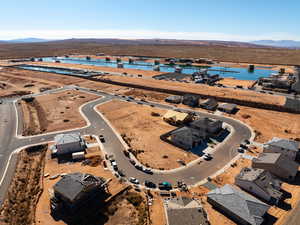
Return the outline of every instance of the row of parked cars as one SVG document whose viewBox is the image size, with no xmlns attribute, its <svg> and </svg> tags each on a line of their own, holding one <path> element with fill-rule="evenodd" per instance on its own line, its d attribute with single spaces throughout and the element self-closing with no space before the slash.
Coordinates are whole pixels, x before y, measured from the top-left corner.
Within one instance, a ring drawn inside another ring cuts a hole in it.
<svg viewBox="0 0 300 225">
<path fill-rule="evenodd" d="M 250 142 L 249 140 L 244 140 L 246 141 L 242 142 L 237 150 L 239 153 L 244 153 L 248 148 L 248 144 L 249 146 Z"/>
<path fill-rule="evenodd" d="M 171 183 L 167 182 L 162 182 L 157 185 L 151 181 L 146 180 L 144 183 L 145 186 L 149 188 L 153 188 L 154 189 L 158 187 L 161 190 L 171 190 L 172 188 L 172 187 Z M 130 176 L 129 181 L 132 183 L 136 185 L 139 185 L 140 184 L 139 180 L 133 177 L 131 177 Z"/>
</svg>

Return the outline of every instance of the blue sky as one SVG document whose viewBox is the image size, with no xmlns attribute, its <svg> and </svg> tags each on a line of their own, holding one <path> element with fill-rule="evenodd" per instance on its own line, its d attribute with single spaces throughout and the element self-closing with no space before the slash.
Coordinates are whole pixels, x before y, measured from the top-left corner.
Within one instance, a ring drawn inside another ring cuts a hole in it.
<svg viewBox="0 0 300 225">
<path fill-rule="evenodd" d="M 244 41 L 262 39 L 287 39 L 300 40 L 300 0 L 294 0 L 281 1 L 277 0 L 186 0 L 152 0 L 148 1 L 138 0 L 55 0 L 11 0 L 1 2 L 0 15 L 0 39 L 7 39 L 29 37 L 35 37 L 55 39 L 60 38 L 132 38 L 161 38 L 233 40 Z"/>
</svg>

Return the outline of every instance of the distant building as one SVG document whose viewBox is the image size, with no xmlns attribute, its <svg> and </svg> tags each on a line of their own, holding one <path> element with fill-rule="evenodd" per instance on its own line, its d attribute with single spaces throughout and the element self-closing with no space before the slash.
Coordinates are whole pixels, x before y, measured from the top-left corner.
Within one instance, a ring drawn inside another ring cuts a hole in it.
<svg viewBox="0 0 300 225">
<path fill-rule="evenodd" d="M 295 160 L 297 155 L 299 151 L 299 142 L 287 139 L 285 139 L 274 137 L 273 139 L 263 145 L 263 152 L 268 153 L 281 153 L 285 156 L 293 160 Z"/>
<path fill-rule="evenodd" d="M 226 103 L 222 103 L 218 105 L 218 110 L 231 114 L 236 112 L 237 108 L 237 105 L 236 104 Z"/>
<path fill-rule="evenodd" d="M 280 180 L 274 178 L 268 171 L 262 169 L 244 168 L 240 171 L 240 172 L 235 178 L 235 184 L 248 192 L 269 202 L 272 203 L 278 204 L 280 200 L 281 200 L 283 196 L 283 192 L 280 192 L 281 186 L 281 181 L 278 181 Z"/>
<path fill-rule="evenodd" d="M 182 197 L 180 198 L 172 198 L 166 201 L 164 205 L 166 214 L 167 224 L 168 225 L 208 225 L 210 224 L 208 220 L 207 215 L 205 211 L 200 203 L 190 198 Z"/>
<path fill-rule="evenodd" d="M 55 136 L 54 141 L 55 143 L 54 150 L 57 156 L 58 155 L 71 154 L 75 152 L 80 152 L 85 150 L 86 146 L 84 139 L 83 140 L 79 133 L 69 133 L 67 134 L 60 134 Z"/>
<path fill-rule="evenodd" d="M 75 173 L 64 175 L 53 187 L 54 194 L 50 201 L 51 209 L 52 213 L 62 212 L 64 213 L 71 214 L 79 212 L 79 210 L 89 206 L 89 202 L 94 200 L 99 197 L 100 200 L 106 193 L 104 183 L 105 185 L 105 179 L 100 177 L 96 177 L 89 174 Z"/>
<path fill-rule="evenodd" d="M 199 106 L 202 108 L 209 110 L 215 110 L 217 108 L 218 104 L 218 102 L 213 98 L 209 98 L 207 99 L 200 99 L 199 102 Z"/>
<path fill-rule="evenodd" d="M 173 125 L 178 125 L 183 124 L 187 122 L 191 121 L 192 117 L 190 114 L 186 113 L 178 112 L 170 110 L 168 110 L 166 114 L 163 116 L 163 120 Z"/>
<path fill-rule="evenodd" d="M 252 167 L 255 168 L 263 169 L 268 171 L 274 175 L 284 179 L 292 180 L 296 177 L 298 170 L 299 164 L 294 161 L 286 157 L 282 154 L 278 153 L 261 153 L 258 158 L 254 158 L 252 161 Z"/>
<path fill-rule="evenodd" d="M 187 94 L 183 96 L 183 98 L 182 102 L 184 105 L 188 105 L 189 106 L 194 107 L 198 106 L 199 97 L 195 95 L 194 95 Z"/>
<path fill-rule="evenodd" d="M 216 188 L 207 194 L 207 200 L 211 205 L 222 213 L 226 215 L 239 224 L 248 225 L 261 225 L 268 210 L 271 207 L 263 202 L 231 185 L 226 184 L 226 185 L 220 188 Z"/>
<path fill-rule="evenodd" d="M 297 93 L 300 93 L 300 69 L 298 66 L 297 69 L 298 70 L 296 74 L 295 75 L 295 82 L 293 83 L 291 88 L 292 90 L 293 91 Z"/>
<path fill-rule="evenodd" d="M 180 104 L 182 100 L 182 96 L 172 95 L 174 96 L 169 96 L 164 100 L 167 102 L 175 104 Z"/>
</svg>

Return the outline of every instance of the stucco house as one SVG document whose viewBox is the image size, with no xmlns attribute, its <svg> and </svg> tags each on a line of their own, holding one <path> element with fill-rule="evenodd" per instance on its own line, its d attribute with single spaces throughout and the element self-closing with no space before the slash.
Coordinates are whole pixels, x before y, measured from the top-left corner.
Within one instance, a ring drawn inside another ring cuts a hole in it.
<svg viewBox="0 0 300 225">
<path fill-rule="evenodd" d="M 213 120 L 209 118 L 205 117 L 206 118 L 200 118 L 202 119 L 195 120 L 189 123 L 189 127 L 199 130 L 200 130 L 204 131 L 210 135 L 218 133 L 222 128 L 222 121 L 218 120 Z"/>
<path fill-rule="evenodd" d="M 204 140 L 207 138 L 207 134 L 205 131 L 201 131 L 191 128 L 187 127 L 183 127 L 175 130 L 171 133 L 170 138 L 173 144 L 177 146 L 186 150 L 190 150 L 195 147 L 199 145 Z"/>
<path fill-rule="evenodd" d="M 85 141 L 84 140 L 80 135 L 79 133 L 69 133 L 67 134 L 62 134 L 56 135 L 54 139 L 56 155 L 72 154 L 72 153 L 84 151 L 86 147 Z"/>
<path fill-rule="evenodd" d="M 295 160 L 297 155 L 299 151 L 299 142 L 287 139 L 277 138 L 279 137 L 274 137 L 273 139 L 263 145 L 263 152 L 268 153 L 280 153 L 289 158 L 293 160 Z"/>
<path fill-rule="evenodd" d="M 268 171 L 272 174 L 281 178 L 289 180 L 293 180 L 296 176 L 297 175 L 299 164 L 294 161 L 290 159 L 282 154 L 278 153 L 262 153 L 257 157 L 259 158 L 253 158 L 252 161 L 252 167 L 254 168 L 263 169 Z"/>
<path fill-rule="evenodd" d="M 262 169 L 244 168 L 240 171 L 240 172 L 235 178 L 235 184 L 244 190 L 245 190 L 255 196 L 265 200 L 273 204 L 273 203 L 278 204 L 281 199 L 282 199 L 283 195 L 284 194 L 280 191 L 281 189 L 281 184 L 282 182 L 277 179 L 267 171 Z"/>
</svg>

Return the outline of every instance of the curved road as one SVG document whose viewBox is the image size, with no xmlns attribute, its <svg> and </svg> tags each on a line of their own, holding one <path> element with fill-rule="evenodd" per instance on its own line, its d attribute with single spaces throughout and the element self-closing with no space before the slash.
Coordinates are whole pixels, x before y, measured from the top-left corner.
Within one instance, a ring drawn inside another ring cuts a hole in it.
<svg viewBox="0 0 300 225">
<path fill-rule="evenodd" d="M 87 127 L 66 131 L 62 131 L 35 136 L 27 137 L 21 137 L 20 133 L 22 129 L 22 124 L 18 118 L 22 118 L 20 114 L 20 110 L 15 111 L 14 103 L 10 102 L 0 105 L 0 115 L 5 115 L 5 118 L 0 119 L 6 122 L 0 123 L 0 166 L 0 201 L 3 200 L 4 196 L 9 185 L 14 172 L 17 154 L 12 154 L 15 150 L 27 145 L 31 145 L 46 142 L 53 141 L 55 135 L 59 133 L 68 133 L 76 131 L 80 132 L 81 134 L 104 135 L 106 142 L 103 143 L 105 152 L 109 154 L 113 154 L 118 165 L 119 169 L 123 170 L 127 177 L 136 177 L 142 184 L 146 179 L 156 183 L 168 181 L 174 184 L 179 180 L 184 182 L 190 186 L 212 175 L 216 172 L 221 169 L 233 158 L 238 154 L 236 150 L 239 145 L 242 141 L 251 137 L 251 130 L 245 125 L 236 120 L 221 116 L 184 109 L 179 109 L 182 111 L 192 111 L 200 116 L 218 119 L 232 126 L 234 130 L 232 134 L 226 140 L 213 154 L 213 159 L 210 161 L 204 161 L 199 164 L 194 164 L 177 171 L 170 173 L 156 174 L 150 175 L 136 169 L 123 154 L 124 146 L 110 126 L 94 109 L 95 106 L 113 99 L 125 99 L 119 96 L 116 96 L 102 92 L 97 92 L 89 89 L 75 87 L 78 89 L 99 95 L 101 98 L 86 104 L 80 109 L 90 123 Z M 172 106 L 155 103 L 143 102 L 136 100 L 130 100 L 134 102 L 166 109 L 177 109 Z M 19 121 L 16 126 L 15 121 Z"/>
</svg>

